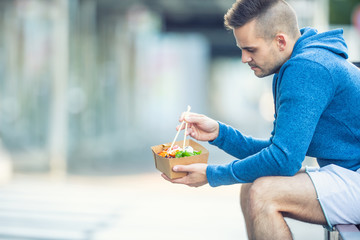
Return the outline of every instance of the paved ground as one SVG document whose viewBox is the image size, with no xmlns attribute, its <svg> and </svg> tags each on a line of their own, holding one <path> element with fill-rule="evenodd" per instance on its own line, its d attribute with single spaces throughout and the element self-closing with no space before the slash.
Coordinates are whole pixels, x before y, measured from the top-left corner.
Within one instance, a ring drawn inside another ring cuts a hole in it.
<svg viewBox="0 0 360 240">
<path fill-rule="evenodd" d="M 215 239 L 246 239 L 243 221 L 238 202 L 239 185 L 215 188 L 206 187 L 194 188 L 171 184 L 163 180 L 158 173 L 154 173 L 117 177 L 88 178 L 70 177 L 64 181 L 52 180 L 45 176 L 16 176 L 10 183 L 0 186 L 0 239 L 61 240 L 112 240 L 119 239 L 123 240 L 182 239 Z M 297 239 L 323 239 L 323 230 L 321 226 L 300 223 L 295 221 L 288 221 Z"/>
</svg>

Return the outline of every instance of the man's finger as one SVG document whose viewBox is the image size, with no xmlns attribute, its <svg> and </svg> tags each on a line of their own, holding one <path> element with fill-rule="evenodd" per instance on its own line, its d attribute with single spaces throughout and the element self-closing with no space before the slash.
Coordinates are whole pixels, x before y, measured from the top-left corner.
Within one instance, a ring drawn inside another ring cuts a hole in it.
<svg viewBox="0 0 360 240">
<path fill-rule="evenodd" d="M 187 165 L 177 165 L 173 167 L 173 171 L 178 172 L 191 172 L 192 170 L 191 166 Z"/>
<path fill-rule="evenodd" d="M 180 122 L 184 121 L 185 113 L 187 112 L 182 112 L 182 113 L 180 117 L 179 122 Z"/>
<path fill-rule="evenodd" d="M 180 126 L 181 126 L 181 124 L 176 127 L 176 131 L 179 131 Z M 183 123 L 182 129 L 180 129 L 181 130 L 183 130 L 185 127 Z"/>
<path fill-rule="evenodd" d="M 188 115 L 184 115 L 184 120 L 189 123 L 198 123 L 202 121 L 203 120 L 203 116 L 199 114 L 186 114 Z"/>
<path fill-rule="evenodd" d="M 184 178 L 187 176 L 179 178 L 171 179 L 167 176 L 165 175 L 167 174 L 162 173 L 161 176 L 166 180 L 172 183 L 180 184 L 184 184 L 185 183 Z"/>
<path fill-rule="evenodd" d="M 187 119 L 187 117 L 192 115 L 195 113 L 189 112 L 183 112 L 181 115 L 180 120 L 179 118 L 179 122 L 181 122 L 185 120 L 186 117 Z"/>
<path fill-rule="evenodd" d="M 162 173 L 161 175 L 165 180 L 170 181 L 172 180 L 165 175 L 167 174 Z"/>
<path fill-rule="evenodd" d="M 184 176 L 184 177 L 172 179 L 170 180 L 172 183 L 179 184 L 186 184 L 186 177 L 188 176 Z"/>
</svg>

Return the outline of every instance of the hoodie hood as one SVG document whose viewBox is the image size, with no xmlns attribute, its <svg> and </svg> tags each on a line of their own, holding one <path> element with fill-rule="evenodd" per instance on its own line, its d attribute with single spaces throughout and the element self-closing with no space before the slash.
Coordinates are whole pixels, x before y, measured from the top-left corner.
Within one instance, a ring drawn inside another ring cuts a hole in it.
<svg viewBox="0 0 360 240">
<path fill-rule="evenodd" d="M 293 54 L 294 55 L 300 52 L 304 49 L 309 48 L 320 48 L 325 49 L 334 53 L 341 56 L 346 59 L 348 58 L 348 50 L 347 46 L 343 37 L 343 29 L 337 29 L 321 33 L 320 33 L 314 28 L 307 27 L 300 30 L 302 36 L 299 38 L 294 47 Z"/>
</svg>

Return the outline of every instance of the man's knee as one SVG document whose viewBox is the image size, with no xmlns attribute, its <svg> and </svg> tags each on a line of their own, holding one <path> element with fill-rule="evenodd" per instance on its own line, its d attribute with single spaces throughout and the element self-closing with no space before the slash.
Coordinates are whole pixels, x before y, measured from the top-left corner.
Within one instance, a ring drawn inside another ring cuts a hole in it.
<svg viewBox="0 0 360 240">
<path fill-rule="evenodd" d="M 274 190 L 272 187 L 271 179 L 267 177 L 263 177 L 258 179 L 252 183 L 248 184 L 242 186 L 241 193 L 241 205 L 244 210 L 245 208 L 248 213 L 256 215 L 260 212 L 264 214 L 266 213 L 270 213 L 275 211 L 273 199 L 272 194 Z"/>
</svg>

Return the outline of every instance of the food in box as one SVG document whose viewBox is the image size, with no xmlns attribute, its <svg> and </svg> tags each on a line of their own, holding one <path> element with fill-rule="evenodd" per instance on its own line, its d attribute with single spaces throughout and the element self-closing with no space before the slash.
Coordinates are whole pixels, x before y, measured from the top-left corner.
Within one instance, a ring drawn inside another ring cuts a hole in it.
<svg viewBox="0 0 360 240">
<path fill-rule="evenodd" d="M 187 165 L 195 163 L 207 163 L 209 154 L 208 150 L 198 143 L 190 139 L 186 141 L 185 145 L 192 147 L 195 152 L 202 152 L 198 155 L 196 155 L 176 158 L 160 156 L 159 153 L 165 149 L 170 147 L 172 143 L 163 144 L 151 147 L 154 157 L 156 168 L 167 176 L 171 179 L 178 178 L 186 176 L 187 172 L 177 172 L 171 171 L 175 165 Z M 178 141 L 173 144 L 175 145 L 182 146 L 184 141 Z"/>
</svg>

